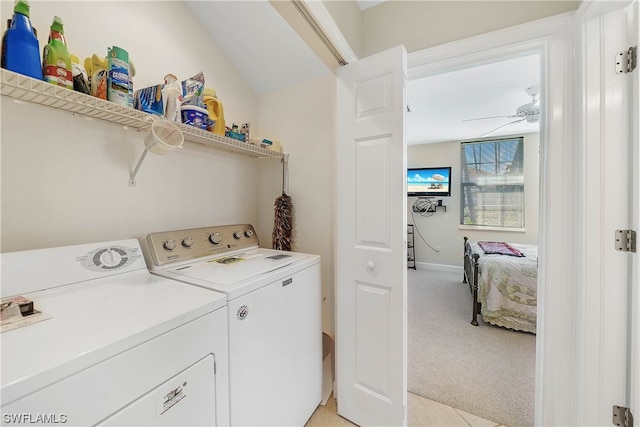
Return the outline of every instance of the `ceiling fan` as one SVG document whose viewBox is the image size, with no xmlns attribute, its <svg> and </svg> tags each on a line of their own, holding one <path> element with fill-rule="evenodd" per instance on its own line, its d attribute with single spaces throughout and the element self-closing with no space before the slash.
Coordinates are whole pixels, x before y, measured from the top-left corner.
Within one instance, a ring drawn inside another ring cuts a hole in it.
<svg viewBox="0 0 640 427">
<path fill-rule="evenodd" d="M 538 98 L 539 92 L 539 86 L 532 86 L 526 89 L 526 93 L 532 97 L 532 101 L 517 107 L 515 114 L 511 115 L 494 116 L 477 118 L 464 120 L 463 122 L 499 118 L 512 118 L 516 120 L 511 121 L 485 133 L 481 137 L 486 136 L 500 129 L 515 123 L 521 122 L 526 120 L 529 123 L 535 123 L 539 121 L 540 111 Z"/>
</svg>

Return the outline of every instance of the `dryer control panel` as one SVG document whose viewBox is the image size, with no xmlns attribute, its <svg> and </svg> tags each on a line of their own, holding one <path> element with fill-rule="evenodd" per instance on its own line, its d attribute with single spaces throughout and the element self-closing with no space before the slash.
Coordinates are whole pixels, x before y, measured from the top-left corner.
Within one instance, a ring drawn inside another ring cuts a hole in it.
<svg viewBox="0 0 640 427">
<path fill-rule="evenodd" d="M 152 265 L 149 267 L 152 269 L 174 263 L 202 258 L 237 250 L 258 247 L 259 241 L 254 228 L 251 224 L 231 225 L 180 230 L 152 233 L 146 236 L 145 242 Z"/>
</svg>

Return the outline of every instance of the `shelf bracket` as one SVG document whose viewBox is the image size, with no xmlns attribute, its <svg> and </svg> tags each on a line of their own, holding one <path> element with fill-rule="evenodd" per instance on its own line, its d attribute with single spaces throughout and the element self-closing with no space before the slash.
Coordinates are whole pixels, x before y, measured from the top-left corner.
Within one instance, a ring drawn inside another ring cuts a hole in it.
<svg viewBox="0 0 640 427">
<path fill-rule="evenodd" d="M 138 172 L 141 165 L 147 154 L 149 150 L 148 148 L 145 148 L 134 170 L 133 171 L 130 175 L 129 182 L 129 186 L 131 187 L 135 187 L 136 185 L 135 177 Z"/>
</svg>

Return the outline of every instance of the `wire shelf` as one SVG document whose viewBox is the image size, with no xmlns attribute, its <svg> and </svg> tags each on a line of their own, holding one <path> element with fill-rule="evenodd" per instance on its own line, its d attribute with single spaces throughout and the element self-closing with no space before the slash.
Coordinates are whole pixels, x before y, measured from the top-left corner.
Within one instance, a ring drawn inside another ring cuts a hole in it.
<svg viewBox="0 0 640 427">
<path fill-rule="evenodd" d="M 150 114 L 130 108 L 121 106 L 95 97 L 71 90 L 3 69 L 1 69 L 0 94 L 19 100 L 46 106 L 101 120 L 139 130 L 147 130 L 151 127 Z M 177 123 L 185 137 L 185 141 L 201 144 L 215 149 L 219 149 L 253 157 L 270 157 L 282 159 L 285 155 L 280 153 L 237 140 L 225 137 L 188 125 Z"/>
</svg>

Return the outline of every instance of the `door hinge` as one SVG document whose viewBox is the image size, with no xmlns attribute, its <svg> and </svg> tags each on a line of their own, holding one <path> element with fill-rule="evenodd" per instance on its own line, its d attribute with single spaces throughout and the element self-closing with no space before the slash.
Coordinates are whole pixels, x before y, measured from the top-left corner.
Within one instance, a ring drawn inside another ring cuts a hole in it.
<svg viewBox="0 0 640 427">
<path fill-rule="evenodd" d="M 634 46 L 625 51 L 620 52 L 616 55 L 616 73 L 620 74 L 623 73 L 629 73 L 635 70 L 637 63 L 637 46 Z"/>
<path fill-rule="evenodd" d="M 633 417 L 630 408 L 614 405 L 612 415 L 613 413 L 612 420 L 613 424 L 617 426 L 624 427 L 633 427 Z"/>
<path fill-rule="evenodd" d="M 636 253 L 636 232 L 633 230 L 615 230 L 615 249 L 619 251 Z"/>
</svg>

